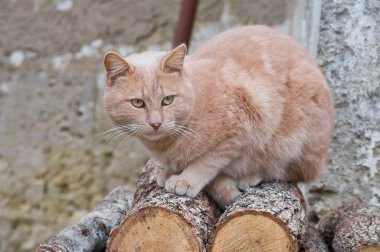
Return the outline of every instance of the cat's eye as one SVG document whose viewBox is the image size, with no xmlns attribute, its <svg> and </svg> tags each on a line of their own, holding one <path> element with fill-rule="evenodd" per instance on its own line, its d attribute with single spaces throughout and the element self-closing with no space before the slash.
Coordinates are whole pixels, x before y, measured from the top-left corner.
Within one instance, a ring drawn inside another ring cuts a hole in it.
<svg viewBox="0 0 380 252">
<path fill-rule="evenodd" d="M 145 106 L 145 102 L 141 99 L 135 98 L 137 99 L 132 99 L 131 102 L 133 106 L 137 108 L 141 108 Z"/>
<path fill-rule="evenodd" d="M 164 97 L 161 104 L 165 106 L 169 105 L 173 102 L 174 98 L 172 95 L 170 96 L 168 96 Z"/>
</svg>

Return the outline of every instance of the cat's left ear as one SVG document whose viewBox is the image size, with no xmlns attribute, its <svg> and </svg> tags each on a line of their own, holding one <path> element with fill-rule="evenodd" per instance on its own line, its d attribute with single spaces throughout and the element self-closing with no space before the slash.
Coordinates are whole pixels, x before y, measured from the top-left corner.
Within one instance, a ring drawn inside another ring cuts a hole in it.
<svg viewBox="0 0 380 252">
<path fill-rule="evenodd" d="M 119 76 L 133 73 L 134 69 L 134 67 L 126 61 L 120 56 L 116 53 L 114 52 L 110 52 L 105 55 L 104 60 L 104 65 L 107 72 L 107 75 L 108 79 L 113 80 Z"/>
<path fill-rule="evenodd" d="M 162 70 L 170 73 L 175 72 L 181 72 L 183 69 L 184 58 L 185 58 L 187 52 L 187 48 L 185 44 L 183 43 L 172 50 L 168 52 L 168 53 L 163 59 L 161 63 L 161 68 Z"/>
</svg>

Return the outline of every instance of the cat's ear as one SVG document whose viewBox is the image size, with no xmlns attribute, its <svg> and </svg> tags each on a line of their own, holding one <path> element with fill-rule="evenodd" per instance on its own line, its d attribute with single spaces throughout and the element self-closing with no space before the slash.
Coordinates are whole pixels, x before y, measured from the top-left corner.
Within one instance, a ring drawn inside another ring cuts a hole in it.
<svg viewBox="0 0 380 252">
<path fill-rule="evenodd" d="M 163 59 L 161 63 L 161 68 L 163 71 L 170 72 L 181 72 L 183 68 L 184 59 L 186 55 L 187 49 L 186 45 L 183 43 L 167 53 L 167 54 Z"/>
<path fill-rule="evenodd" d="M 110 81 L 111 81 L 118 77 L 118 76 L 125 75 L 133 73 L 134 69 L 134 67 L 126 61 L 120 56 L 117 53 L 113 52 L 108 52 L 104 57 L 104 65 L 107 72 L 107 76 Z"/>
</svg>

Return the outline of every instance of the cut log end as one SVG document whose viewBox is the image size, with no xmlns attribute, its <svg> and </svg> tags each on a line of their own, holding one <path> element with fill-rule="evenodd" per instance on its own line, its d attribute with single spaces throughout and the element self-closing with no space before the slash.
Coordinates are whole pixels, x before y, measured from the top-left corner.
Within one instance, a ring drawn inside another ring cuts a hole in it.
<svg viewBox="0 0 380 252">
<path fill-rule="evenodd" d="M 107 250 L 111 252 L 122 251 L 136 251 L 131 248 L 139 248 L 139 251 L 151 251 L 153 247 L 155 252 L 177 251 L 201 251 L 201 245 L 186 221 L 181 215 L 161 207 L 151 207 L 142 209 L 128 217 L 118 229 L 111 233 L 111 237 L 114 237 Z M 156 235 L 158 231 L 160 235 Z M 122 235 L 118 235 L 118 233 L 122 233 Z"/>
<path fill-rule="evenodd" d="M 172 194 L 157 186 L 156 178 L 159 167 L 151 160 L 142 171 L 135 194 L 134 201 L 134 206 L 124 218 L 120 225 L 113 230 L 107 243 L 107 251 L 153 251 L 157 252 L 166 251 L 180 252 L 191 251 L 205 251 L 208 240 L 213 230 L 213 226 L 220 215 L 220 211 L 213 202 L 208 199 L 205 194 L 201 193 L 194 199 L 188 197 Z"/>
<path fill-rule="evenodd" d="M 322 217 L 318 227 L 323 237 L 330 248 L 335 251 L 356 252 L 380 251 L 380 207 L 375 206 L 364 203 L 358 203 L 354 203 L 345 205 L 337 209 L 332 210 L 328 212 Z"/>
<path fill-rule="evenodd" d="M 358 252 L 379 252 L 380 250 L 380 245 L 374 245 L 372 246 L 364 246 L 358 249 Z"/>
<path fill-rule="evenodd" d="M 220 226 L 218 228 L 215 233 L 215 238 L 212 244 L 211 251 L 277 251 L 282 252 L 295 251 L 296 249 L 293 241 L 287 229 L 281 224 L 274 220 L 271 216 L 251 211 L 246 211 L 232 216 Z M 272 238 L 276 236 L 276 240 Z"/>
<path fill-rule="evenodd" d="M 297 251 L 299 247 L 299 243 L 300 239 L 305 232 L 307 222 L 306 213 L 303 197 L 296 185 L 291 183 L 277 182 L 267 182 L 246 191 L 247 192 L 235 200 L 226 210 L 220 218 L 211 243 L 210 251 L 222 252 L 229 251 Z"/>
</svg>

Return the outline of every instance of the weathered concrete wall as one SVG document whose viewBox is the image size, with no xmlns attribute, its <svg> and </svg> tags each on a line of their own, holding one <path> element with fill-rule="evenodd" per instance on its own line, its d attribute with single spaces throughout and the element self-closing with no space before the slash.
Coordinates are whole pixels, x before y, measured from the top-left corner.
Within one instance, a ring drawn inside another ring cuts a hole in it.
<svg viewBox="0 0 380 252">
<path fill-rule="evenodd" d="M 102 58 L 105 52 L 113 50 L 125 56 L 135 51 L 170 48 L 180 3 L 180 0 L 53 0 L 29 0 L 0 1 L 0 203 L 0 251 L 30 251 L 60 229 L 77 220 L 112 188 L 125 183 L 133 186 L 138 172 L 146 158 L 134 141 L 122 137 L 98 135 L 112 127 L 102 107 L 102 97 L 104 81 Z M 350 1 L 348 6 L 327 0 L 323 7 L 323 17 L 319 59 L 334 89 L 337 111 L 337 129 L 335 133 L 332 155 L 331 171 L 313 190 L 311 203 L 315 213 L 319 214 L 325 206 L 331 206 L 344 200 L 365 194 L 365 199 L 374 203 L 379 202 L 379 178 L 374 167 L 379 166 L 379 101 L 379 74 L 374 70 L 379 68 L 379 46 L 373 41 L 379 41 L 379 32 L 374 24 L 379 21 L 375 7 L 376 1 Z M 296 36 L 295 25 L 304 18 L 294 14 L 293 9 L 300 4 L 305 7 L 304 0 L 259 0 L 254 3 L 250 0 L 201 0 L 191 46 L 192 51 L 205 40 L 228 28 L 245 24 L 260 23 L 270 25 Z M 307 26 L 301 26 L 301 30 L 307 34 Z M 349 22 L 349 17 L 356 17 L 356 21 Z"/>
<path fill-rule="evenodd" d="M 312 190 L 312 206 L 316 214 L 320 214 L 323 209 L 339 205 L 343 202 L 358 198 L 376 205 L 380 205 L 380 70 L 380 2 L 376 0 L 352 0 L 338 1 L 324 0 L 322 5 L 320 38 L 318 60 L 333 90 L 336 109 L 336 122 L 331 151 L 331 161 L 328 172 L 321 181 Z"/>
</svg>

